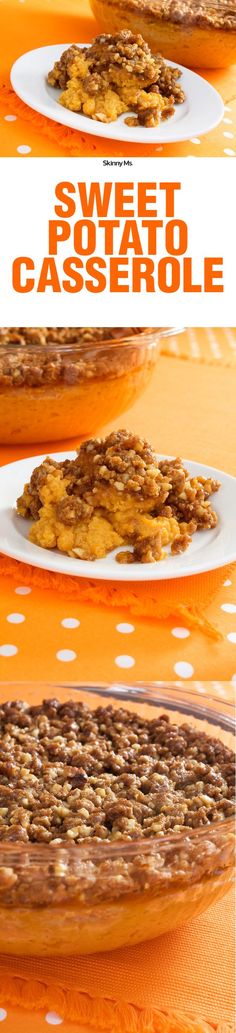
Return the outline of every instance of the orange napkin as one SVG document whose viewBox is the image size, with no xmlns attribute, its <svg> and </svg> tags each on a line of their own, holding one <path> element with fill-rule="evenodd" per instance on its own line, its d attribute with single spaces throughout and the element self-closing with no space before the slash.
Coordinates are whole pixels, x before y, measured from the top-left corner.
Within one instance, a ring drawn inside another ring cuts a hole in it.
<svg viewBox="0 0 236 1033">
<path fill-rule="evenodd" d="M 1 113 L 3 117 L 8 111 L 17 117 L 17 123 L 3 123 L 1 129 L 3 148 L 1 154 L 16 155 L 18 146 L 26 142 L 31 148 L 32 156 L 45 156 L 46 152 L 52 156 L 63 156 L 66 152 L 72 156 L 155 156 L 160 153 L 164 156 L 182 156 L 191 154 L 197 157 L 212 156 L 222 156 L 228 152 L 234 153 L 234 141 L 225 137 L 223 133 L 230 131 L 233 126 L 222 123 L 205 136 L 178 144 L 164 145 L 154 145 L 127 144 L 105 140 L 66 128 L 34 112 L 18 99 L 10 86 L 9 75 L 11 65 L 20 55 L 28 50 L 45 45 L 77 41 L 86 42 L 91 40 L 100 30 L 91 12 L 89 0 L 67 0 L 67 5 L 61 0 L 32 0 L 28 0 L 24 4 L 14 0 L 5 0 L 1 5 L 1 67 L 2 79 L 0 88 L 1 96 Z M 236 111 L 236 65 L 226 70 L 204 71 L 204 76 L 220 92 L 227 108 L 226 117 L 233 122 Z M 45 138 L 48 143 L 45 151 Z"/>
<path fill-rule="evenodd" d="M 25 1033 L 26 1029 L 34 1030 L 34 1022 L 28 1025 L 24 1009 L 31 1013 L 54 1011 L 58 1016 L 76 1024 L 76 1031 L 80 1028 L 108 1033 L 214 1033 L 234 1033 L 234 919 L 233 896 L 231 891 L 224 899 L 195 920 L 176 931 L 139 946 L 90 957 L 52 959 L 0 957 L 0 1007 L 14 1007 L 15 1022 L 11 1028 L 13 1033 Z"/>
<path fill-rule="evenodd" d="M 169 581 L 140 583 L 134 582 L 122 583 L 107 581 L 98 581 L 86 578 L 75 578 L 30 566 L 0 555 L 0 578 L 9 577 L 14 581 L 30 587 L 36 586 L 40 588 L 54 590 L 57 595 L 61 594 L 78 603 L 88 602 L 96 606 L 125 608 L 133 615 L 160 620 L 173 616 L 182 618 L 189 627 L 196 628 L 216 640 L 220 640 L 222 636 L 215 626 L 208 622 L 204 612 L 213 600 L 225 580 L 229 578 L 233 568 L 229 566 L 203 574 Z"/>
</svg>

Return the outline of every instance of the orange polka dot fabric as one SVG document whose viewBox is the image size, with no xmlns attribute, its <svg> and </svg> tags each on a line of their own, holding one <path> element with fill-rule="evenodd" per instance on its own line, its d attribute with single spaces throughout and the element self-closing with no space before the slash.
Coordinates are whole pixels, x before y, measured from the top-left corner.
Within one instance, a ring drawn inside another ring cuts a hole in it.
<svg viewBox="0 0 236 1033">
<path fill-rule="evenodd" d="M 10 86 L 9 74 L 12 64 L 23 53 L 41 46 L 64 42 L 89 42 L 99 31 L 99 27 L 92 14 L 88 0 L 66 0 L 49 0 L 19 0 L 1 0 L 0 121 L 0 155 L 5 156 L 26 157 L 57 157 L 65 155 L 102 157 L 117 156 L 151 156 L 224 157 L 229 159 L 236 156 L 236 65 L 224 70 L 200 71 L 221 95 L 224 102 L 224 114 L 221 124 L 207 134 L 178 144 L 158 145 L 123 144 L 67 129 L 37 114 L 16 98 Z"/>
<path fill-rule="evenodd" d="M 4 577 L 1 584 L 5 586 L 0 598 L 0 670 L 2 679 L 12 678 L 21 681 L 23 672 L 26 680 L 34 678 L 35 666 L 40 665 L 41 675 L 47 680 L 92 681 L 97 678 L 110 682 L 117 680 L 133 681 L 168 680 L 215 679 L 216 687 L 225 677 L 236 687 L 236 569 L 233 568 L 220 585 L 204 616 L 208 623 L 206 630 L 186 621 L 179 615 L 157 620 L 130 614 L 130 608 L 109 605 L 109 596 L 106 607 L 94 602 L 87 603 L 52 590 L 27 584 L 27 579 Z M 208 624 L 212 630 L 217 629 L 219 637 L 208 633 Z M 89 647 L 93 633 L 93 652 Z"/>
</svg>

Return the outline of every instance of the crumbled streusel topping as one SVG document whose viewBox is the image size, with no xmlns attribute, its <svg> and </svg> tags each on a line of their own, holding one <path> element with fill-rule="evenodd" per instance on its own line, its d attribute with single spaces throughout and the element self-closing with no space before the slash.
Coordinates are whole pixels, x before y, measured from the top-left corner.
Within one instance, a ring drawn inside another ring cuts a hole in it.
<svg viewBox="0 0 236 1033">
<path fill-rule="evenodd" d="M 3 705 L 0 709 L 1 742 L 0 753 L 1 793 L 0 840 L 42 842 L 70 840 L 77 842 L 91 837 L 100 840 L 131 839 L 179 830 L 183 827 L 195 828 L 222 820 L 233 812 L 234 759 L 232 752 L 221 743 L 187 724 L 172 724 L 166 713 L 151 721 L 122 708 L 117 711 L 112 706 L 100 707 L 93 711 L 83 704 L 70 702 L 61 705 L 57 700 L 45 700 L 41 706 L 30 707 L 20 702 Z"/>
<path fill-rule="evenodd" d="M 90 47 L 77 47 L 73 45 L 64 52 L 48 75 L 48 81 L 51 86 L 64 89 L 59 102 L 71 111 L 80 112 L 94 119 L 105 123 L 115 121 L 122 113 L 133 112 L 126 120 L 127 124 L 134 125 L 138 123 L 146 127 L 157 126 L 162 118 L 167 118 L 174 114 L 174 105 L 184 102 L 185 96 L 184 91 L 176 81 L 181 77 L 180 69 L 168 66 L 161 55 L 153 54 L 148 44 L 139 33 L 135 34 L 128 30 L 124 30 L 113 35 L 104 33 L 94 39 Z"/>
</svg>

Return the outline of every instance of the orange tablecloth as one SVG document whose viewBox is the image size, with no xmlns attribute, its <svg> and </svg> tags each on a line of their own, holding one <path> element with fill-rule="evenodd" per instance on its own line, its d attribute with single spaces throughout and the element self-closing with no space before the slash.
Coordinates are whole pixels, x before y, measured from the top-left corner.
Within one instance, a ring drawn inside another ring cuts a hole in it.
<svg viewBox="0 0 236 1033">
<path fill-rule="evenodd" d="M 231 891 L 224 899 L 203 915 L 179 930 L 140 946 L 90 958 L 37 961 L 12 959 L 7 967 L 6 960 L 0 958 L 0 1022 L 2 1008 L 6 1013 L 2 1033 L 46 1033 L 54 1015 L 61 1027 L 62 1033 L 90 1033 L 154 1033 L 233 1033 L 234 995 L 234 958 L 233 899 Z"/>
<path fill-rule="evenodd" d="M 193 155 L 197 157 L 212 156 L 223 156 L 230 157 L 236 154 L 235 136 L 236 122 L 236 65 L 227 70 L 207 71 L 203 74 L 220 93 L 225 103 L 225 116 L 219 126 L 204 136 L 176 145 L 154 146 L 126 145 L 116 142 L 103 141 L 101 137 L 92 137 L 61 127 L 50 121 L 37 115 L 16 99 L 9 87 L 9 73 L 13 61 L 28 50 L 52 43 L 83 42 L 90 41 L 100 30 L 90 10 L 89 0 L 32 0 L 0 0 L 1 51 L 0 72 L 2 76 L 0 86 L 0 154 L 6 156 L 17 156 L 25 153 L 29 156 L 62 156 L 68 153 L 74 156 L 153 156 L 157 155 L 170 156 Z M 15 120 L 9 122 L 9 116 Z M 20 151 L 26 146 L 27 151 Z"/>
</svg>

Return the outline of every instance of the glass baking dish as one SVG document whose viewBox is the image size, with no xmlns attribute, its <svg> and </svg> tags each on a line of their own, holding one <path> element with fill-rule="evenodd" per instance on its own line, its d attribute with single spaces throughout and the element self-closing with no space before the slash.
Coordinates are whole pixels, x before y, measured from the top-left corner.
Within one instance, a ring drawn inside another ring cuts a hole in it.
<svg viewBox="0 0 236 1033">
<path fill-rule="evenodd" d="M 140 33 L 153 51 L 159 53 L 166 58 L 192 68 L 196 67 L 211 68 L 226 67 L 236 62 L 236 0 L 90 0 L 91 6 L 99 27 L 107 32 L 107 25 L 110 33 L 128 29 L 135 33 Z"/>
<path fill-rule="evenodd" d="M 101 841 L 65 845 L 0 841 L 0 951 L 6 954 L 59 955 L 95 953 L 135 944 L 158 936 L 181 925 L 204 911 L 228 891 L 233 881 L 235 828 L 232 817 L 197 828 L 183 827 L 180 831 L 140 839 Z M 158 683 L 143 685 L 98 685 L 0 684 L 0 702 L 19 699 L 36 706 L 44 699 L 57 698 L 61 704 L 69 701 L 84 702 L 92 709 L 111 704 L 119 710 L 119 722 L 124 708 L 151 719 L 166 712 L 171 722 L 184 722 L 234 748 L 234 734 L 233 705 L 210 696 L 202 697 L 193 688 L 186 690 L 176 685 L 168 686 Z"/>
<path fill-rule="evenodd" d="M 22 346 L 17 337 L 4 344 L 4 332 L 0 330 L 0 444 L 6 443 L 10 444 L 58 441 L 76 436 L 80 439 L 89 437 L 111 420 L 131 407 L 148 383 L 158 357 L 162 337 L 177 333 L 174 328 L 157 328 L 134 330 L 116 329 L 116 336 L 109 338 L 109 329 L 106 340 L 81 341 L 80 328 L 70 330 L 71 341 L 57 341 L 56 330 L 52 329 L 54 339 L 45 346 L 35 343 L 33 330 L 28 330 L 31 339 Z M 27 333 L 28 328 L 19 328 Z"/>
</svg>

